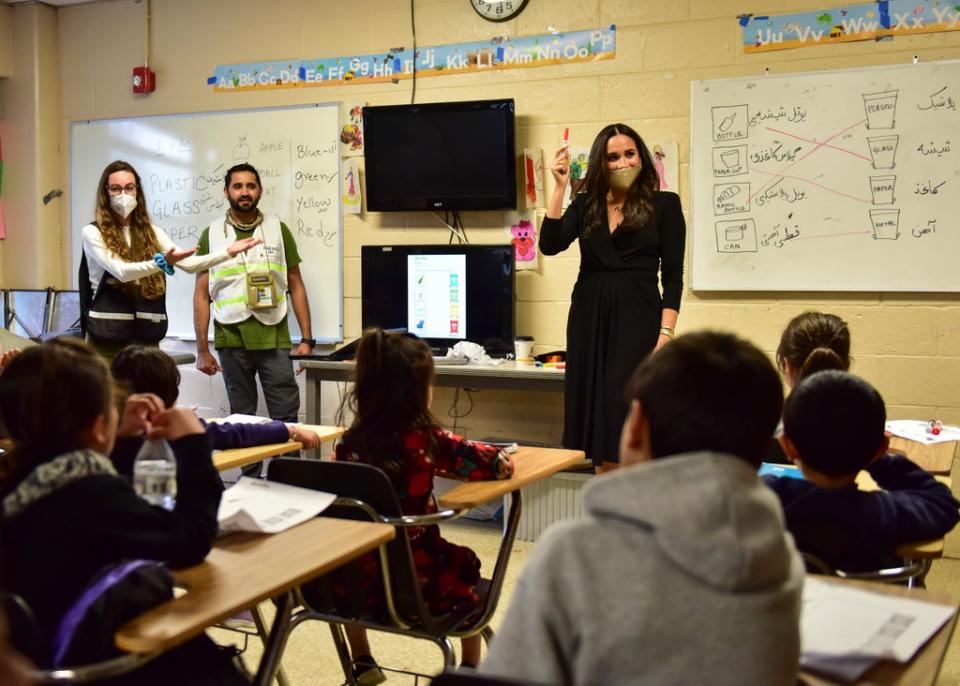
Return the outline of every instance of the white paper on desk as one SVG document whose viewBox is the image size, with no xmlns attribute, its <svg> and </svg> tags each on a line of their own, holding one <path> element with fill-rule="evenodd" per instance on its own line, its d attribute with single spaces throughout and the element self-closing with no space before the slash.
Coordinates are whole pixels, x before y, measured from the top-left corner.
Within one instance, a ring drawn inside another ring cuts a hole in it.
<svg viewBox="0 0 960 686">
<path fill-rule="evenodd" d="M 240 531 L 263 533 L 277 533 L 316 516 L 327 508 L 337 497 L 333 494 L 265 480 L 241 477 L 234 486 L 224 491 L 218 511 L 219 534 Z"/>
<path fill-rule="evenodd" d="M 829 667 L 851 667 L 858 662 L 861 674 L 875 659 L 891 659 L 901 663 L 908 662 L 915 654 L 956 611 L 953 607 L 897 596 L 892 596 L 819 580 L 808 576 L 804 586 L 801 622 L 802 666 L 821 671 L 830 671 Z M 848 675 L 845 671 L 836 676 Z"/>
<path fill-rule="evenodd" d="M 952 426 L 943 426 L 939 435 L 930 434 L 926 432 L 927 422 L 914 420 L 892 420 L 886 422 L 886 431 L 896 436 L 915 441 L 927 445 L 951 441 L 960 441 L 960 427 Z"/>
<path fill-rule="evenodd" d="M 265 417 L 254 415 L 236 413 L 215 421 L 236 424 L 260 424 L 272 421 L 269 417 Z"/>
</svg>

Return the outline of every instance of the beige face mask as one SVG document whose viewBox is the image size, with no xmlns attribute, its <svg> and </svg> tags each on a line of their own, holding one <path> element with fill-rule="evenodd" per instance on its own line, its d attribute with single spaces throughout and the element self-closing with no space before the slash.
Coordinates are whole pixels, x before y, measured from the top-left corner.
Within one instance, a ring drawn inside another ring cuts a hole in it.
<svg viewBox="0 0 960 686">
<path fill-rule="evenodd" d="M 609 185 L 612 190 L 620 192 L 626 192 L 638 177 L 641 171 L 641 166 L 617 169 L 609 173 Z"/>
</svg>

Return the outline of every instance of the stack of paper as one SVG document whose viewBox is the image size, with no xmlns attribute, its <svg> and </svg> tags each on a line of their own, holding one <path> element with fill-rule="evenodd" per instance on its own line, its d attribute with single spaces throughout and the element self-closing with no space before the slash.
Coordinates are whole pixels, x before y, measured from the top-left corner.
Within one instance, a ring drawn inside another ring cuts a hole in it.
<svg viewBox="0 0 960 686">
<path fill-rule="evenodd" d="M 277 533 L 318 515 L 337 498 L 334 494 L 264 480 L 241 477 L 236 484 L 223 493 L 218 513 L 219 533 L 223 534 L 238 531 L 265 533 Z"/>
<path fill-rule="evenodd" d="M 915 420 L 891 420 L 886 422 L 885 430 L 893 435 L 927 445 L 951 441 L 960 441 L 960 427 L 943 425 L 939 434 L 927 433 L 927 426 L 928 422 Z"/>
<path fill-rule="evenodd" d="M 908 662 L 954 613 L 954 607 L 863 590 L 841 583 L 832 583 L 808 576 L 804 586 L 801 626 L 802 653 L 801 664 L 803 668 L 849 682 L 855 681 L 880 659 L 890 659 L 902 663 Z"/>
</svg>

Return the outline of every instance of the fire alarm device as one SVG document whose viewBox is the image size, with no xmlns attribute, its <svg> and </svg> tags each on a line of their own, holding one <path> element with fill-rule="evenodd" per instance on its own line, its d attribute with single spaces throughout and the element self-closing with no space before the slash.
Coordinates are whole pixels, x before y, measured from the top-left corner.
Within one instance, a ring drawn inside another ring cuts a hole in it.
<svg viewBox="0 0 960 686">
<path fill-rule="evenodd" d="M 156 75 L 148 66 L 140 66 L 133 69 L 133 93 L 150 93 L 154 91 L 156 87 Z"/>
</svg>

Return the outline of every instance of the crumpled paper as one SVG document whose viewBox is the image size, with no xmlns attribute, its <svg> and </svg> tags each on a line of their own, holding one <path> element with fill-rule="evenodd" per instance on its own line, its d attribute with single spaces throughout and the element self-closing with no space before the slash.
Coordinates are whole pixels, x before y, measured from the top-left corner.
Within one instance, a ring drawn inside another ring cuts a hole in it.
<svg viewBox="0 0 960 686">
<path fill-rule="evenodd" d="M 461 341 L 447 349 L 447 357 L 466 358 L 471 362 L 469 363 L 495 366 L 500 366 L 505 360 L 489 357 L 482 345 L 467 341 Z"/>
</svg>

